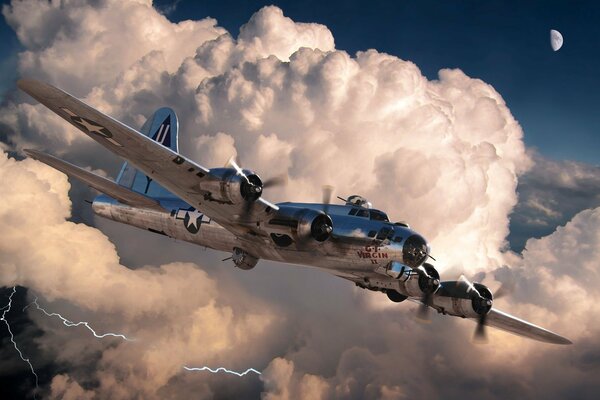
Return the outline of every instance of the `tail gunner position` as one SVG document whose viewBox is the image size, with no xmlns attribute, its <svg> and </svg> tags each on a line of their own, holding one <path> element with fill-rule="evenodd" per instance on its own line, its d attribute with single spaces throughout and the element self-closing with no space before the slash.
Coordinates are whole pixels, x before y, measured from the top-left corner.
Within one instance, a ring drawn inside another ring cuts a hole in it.
<svg viewBox="0 0 600 400">
<path fill-rule="evenodd" d="M 493 308 L 494 295 L 487 287 L 479 283 L 471 283 L 462 277 L 457 281 L 441 281 L 439 273 L 430 262 L 430 248 L 425 239 L 403 222 L 391 223 L 384 212 L 374 209 L 366 199 L 355 195 L 343 200 L 344 205 L 330 204 L 331 188 L 324 188 L 322 204 L 284 202 L 275 205 L 262 198 L 263 189 L 282 183 L 283 179 L 275 178 L 263 181 L 255 172 L 239 167 L 232 158 L 227 167 L 208 169 L 180 155 L 177 142 L 178 120 L 172 109 L 164 108 L 158 109 L 138 131 L 102 113 L 70 95 L 48 84 L 31 80 L 20 80 L 17 86 L 109 150 L 126 160 L 116 182 L 99 176 L 50 155 L 34 150 L 25 150 L 28 155 L 82 181 L 103 193 L 93 201 L 93 209 L 97 215 L 156 233 L 230 253 L 234 266 L 249 271 L 262 259 L 313 266 L 354 282 L 359 287 L 385 293 L 392 302 L 401 302 L 407 299 L 419 303 L 419 317 L 426 318 L 429 310 L 434 309 L 443 314 L 472 319 L 477 322 L 475 337 L 483 338 L 488 325 L 519 335 L 553 344 L 571 344 L 569 340 L 554 333 Z"/>
</svg>

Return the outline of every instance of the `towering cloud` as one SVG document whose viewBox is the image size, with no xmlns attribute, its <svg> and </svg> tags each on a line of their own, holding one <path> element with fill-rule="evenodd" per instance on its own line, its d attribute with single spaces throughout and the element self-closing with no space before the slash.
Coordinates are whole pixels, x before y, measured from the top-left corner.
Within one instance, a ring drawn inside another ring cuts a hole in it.
<svg viewBox="0 0 600 400">
<path fill-rule="evenodd" d="M 591 383 L 589 374 L 581 369 L 598 329 L 582 310 L 593 305 L 595 293 L 579 280 L 593 273 L 594 251 L 578 252 L 576 243 L 598 244 L 596 212 L 588 211 L 551 237 L 529 242 L 523 257 L 505 252 L 509 213 L 515 205 L 517 178 L 532 165 L 522 140 L 522 131 L 499 94 L 489 85 L 458 70 L 441 70 L 437 80 L 428 81 L 413 63 L 371 49 L 354 55 L 335 49 L 332 33 L 323 25 L 295 23 L 274 6 L 258 10 L 235 38 L 210 19 L 172 23 L 144 1 L 86 3 L 74 1 L 55 3 L 27 0 L 6 5 L 3 12 L 24 47 L 19 66 L 21 75 L 45 79 L 81 97 L 94 106 L 136 127 L 157 107 L 169 104 L 181 118 L 181 151 L 207 167 L 221 165 L 233 154 L 264 177 L 285 172 L 290 176 L 288 187 L 267 192 L 269 200 L 318 200 L 321 184 L 334 184 L 338 195 L 362 194 L 397 220 L 406 220 L 430 239 L 439 268 L 447 276 L 481 272 L 492 287 L 508 277 L 520 278 L 514 300 L 500 305 L 589 344 L 569 353 L 577 359 L 563 376 L 550 366 L 564 364 L 570 354 L 503 334 L 494 334 L 489 348 L 473 347 L 468 341 L 473 324 L 439 317 L 429 326 L 415 325 L 410 304 L 392 305 L 382 295 L 356 292 L 349 285 L 315 271 L 301 271 L 267 262 L 245 276 L 233 276 L 184 262 L 172 243 L 160 240 L 161 254 L 172 254 L 171 264 L 131 270 L 124 266 L 108 238 L 94 228 L 69 222 L 68 184 L 64 177 L 30 160 L 18 162 L 3 156 L 0 167 L 7 196 L 1 205 L 2 285 L 26 285 L 60 311 L 70 311 L 110 329 L 125 330 L 137 339 L 134 343 L 92 342 L 82 337 L 64 347 L 66 332 L 30 310 L 31 317 L 46 332 L 38 341 L 68 367 L 55 377 L 49 390 L 57 397 L 131 398 L 136 393 L 145 398 L 178 397 L 193 390 L 202 399 L 260 392 L 255 382 L 228 377 L 182 374 L 182 363 L 227 363 L 229 367 L 267 366 L 261 378 L 266 399 L 449 397 L 501 397 L 518 392 L 547 396 L 576 382 Z M 11 150 L 39 147 L 94 168 L 116 171 L 116 159 L 31 100 L 16 96 L 0 110 L 0 120 Z M 538 373 L 556 378 L 546 389 L 535 385 Z M 133 231 L 110 225 L 116 243 Z M 145 252 L 128 253 L 132 265 L 145 264 Z M 572 328 L 566 328 L 562 319 L 570 302 L 579 308 L 566 318 Z"/>
<path fill-rule="evenodd" d="M 460 70 L 441 70 L 438 81 L 428 81 L 413 63 L 371 50 L 352 57 L 343 51 L 334 50 L 332 34 L 320 24 L 296 24 L 274 7 L 260 9 L 241 30 L 237 40 L 226 34 L 214 38 L 198 35 L 194 47 L 187 43 L 178 49 L 179 68 L 171 68 L 173 47 L 158 46 L 134 59 L 115 66 L 119 72 L 95 78 L 97 84 L 87 93 L 86 101 L 136 126 L 155 108 L 167 103 L 175 108 L 182 120 L 181 150 L 201 162 L 223 163 L 236 152 L 249 166 L 259 171 L 289 172 L 291 179 L 288 189 L 272 195 L 277 199 L 317 200 L 313 194 L 324 184 L 334 184 L 342 196 L 358 192 L 369 197 L 376 206 L 392 211 L 392 218 L 409 220 L 433 241 L 435 254 L 444 261 L 444 267 L 470 271 L 502 265 L 500 251 L 508 231 L 507 215 L 516 202 L 515 189 L 518 174 L 530 165 L 522 141 L 522 132 L 499 94 L 489 84 L 465 76 Z M 0 114 L 0 119 L 28 140 L 15 139 L 17 149 L 33 140 L 63 153 L 64 145 L 89 142 L 38 105 L 12 104 Z M 92 20 L 113 12 L 134 38 L 145 26 L 129 27 L 126 7 L 139 8 L 150 14 L 148 21 L 165 21 L 151 7 L 140 5 L 113 5 L 109 3 L 98 8 L 74 5 L 64 14 L 87 12 Z M 68 63 L 57 66 L 39 57 L 39 77 L 48 69 L 57 75 L 54 84 L 71 73 Z M 58 53 L 64 35 L 58 35 L 40 51 L 31 43 L 29 52 L 44 53 L 49 48 Z M 176 34 L 178 26 L 155 23 L 156 36 Z M 77 35 L 69 43 L 69 56 L 83 51 Z M 4 11 L 17 28 L 20 5 Z M 98 47 L 109 46 L 113 39 L 99 35 Z M 140 51 L 153 44 L 141 39 Z M 94 51 L 84 52 L 92 60 L 99 57 Z M 203 29 L 208 22 L 188 23 Z M 77 88 L 83 96 L 87 91 L 81 86 Z"/>
<path fill-rule="evenodd" d="M 114 246 L 97 229 L 67 221 L 71 205 L 67 195 L 69 186 L 64 175 L 31 160 L 18 162 L 3 155 L 0 161 L 0 190 L 4 193 L 0 211 L 0 225 L 3 231 L 0 258 L 2 269 L 0 280 L 2 286 L 22 285 L 49 301 L 68 301 L 67 305 L 60 302 L 52 309 L 63 308 L 69 314 L 77 314 L 103 329 L 122 332 L 135 341 L 102 340 L 69 341 L 65 350 L 65 341 L 73 334 L 62 329 L 44 347 L 74 367 L 91 362 L 100 351 L 101 356 L 96 362 L 97 372 L 91 377 L 85 377 L 84 383 L 91 378 L 100 382 L 97 391 L 104 397 L 130 398 L 137 394 L 152 399 L 162 387 L 166 387 L 172 377 L 181 374 L 184 364 L 220 363 L 226 359 L 233 364 L 260 360 L 261 346 L 253 343 L 259 340 L 272 340 L 278 315 L 273 308 L 239 288 L 229 286 L 245 299 L 242 303 L 220 293 L 222 288 L 199 267 L 188 263 L 175 263 L 132 270 L 120 265 Z M 78 383 L 69 377 L 59 375 L 53 380 L 52 390 L 58 393 L 79 392 Z M 56 330 L 59 321 L 48 319 L 32 307 L 30 313 L 44 329 Z"/>
</svg>

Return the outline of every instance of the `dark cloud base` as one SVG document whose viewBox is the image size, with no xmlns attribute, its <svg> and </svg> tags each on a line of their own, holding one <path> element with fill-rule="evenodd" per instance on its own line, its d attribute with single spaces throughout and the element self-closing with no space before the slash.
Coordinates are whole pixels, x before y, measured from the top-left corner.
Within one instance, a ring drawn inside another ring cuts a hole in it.
<svg viewBox="0 0 600 400">
<path fill-rule="evenodd" d="M 63 370 L 60 365 L 47 358 L 35 342 L 36 338 L 40 337 L 45 333 L 29 318 L 27 313 L 21 310 L 28 305 L 27 294 L 27 289 L 23 287 L 17 287 L 17 291 L 13 296 L 11 311 L 7 313 L 6 318 L 10 324 L 15 340 L 23 354 L 25 358 L 29 358 L 39 378 L 39 387 L 44 388 L 48 386 L 55 375 Z M 19 399 L 32 398 L 35 390 L 35 379 L 26 363 L 20 358 L 11 341 L 10 335 L 3 321 L 0 326 L 0 383 L 3 398 L 10 399 Z M 0 288 L 1 307 L 7 304 L 13 288 Z M 41 393 L 37 393 L 37 398 L 41 398 Z"/>
</svg>

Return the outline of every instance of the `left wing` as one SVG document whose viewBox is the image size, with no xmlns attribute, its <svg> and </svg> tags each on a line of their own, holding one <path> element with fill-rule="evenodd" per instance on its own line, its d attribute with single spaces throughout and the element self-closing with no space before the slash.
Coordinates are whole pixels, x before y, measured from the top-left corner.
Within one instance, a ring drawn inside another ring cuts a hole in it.
<svg viewBox="0 0 600 400">
<path fill-rule="evenodd" d="M 112 197 L 120 202 L 134 207 L 145 208 L 160 212 L 165 212 L 165 209 L 155 200 L 140 193 L 135 192 L 110 180 L 50 155 L 36 150 L 26 149 L 23 151 L 33 159 L 40 161 L 70 176 L 77 178 L 95 189 Z"/>
<path fill-rule="evenodd" d="M 67 93 L 48 84 L 33 80 L 19 80 L 17 84 L 19 88 L 27 93 L 71 124 L 114 153 L 128 161 L 141 171 L 230 231 L 237 235 L 252 237 L 262 233 L 256 229 L 256 221 L 262 220 L 273 210 L 278 210 L 276 206 L 261 198 L 256 201 L 251 209 L 253 223 L 240 221 L 240 217 L 248 213 L 246 204 L 236 204 L 213 200 L 217 193 L 212 193 L 219 178 L 211 174 L 210 170 L 161 145 L 130 127 L 104 114 Z M 255 235 L 246 235 L 251 232 Z"/>
<path fill-rule="evenodd" d="M 555 344 L 573 344 L 570 340 L 555 333 L 543 328 L 513 316 L 497 309 L 492 308 L 486 318 L 485 324 L 517 335 L 527 337 L 538 341 Z"/>
<path fill-rule="evenodd" d="M 542 342 L 562 345 L 573 344 L 570 340 L 551 331 L 506 313 L 495 308 L 491 308 L 483 320 L 484 324 L 516 335 L 525 337 Z M 367 272 L 345 271 L 336 270 L 333 274 L 344 279 L 354 282 L 357 286 L 368 289 L 385 291 L 390 289 L 395 290 L 394 287 L 399 281 L 389 277 L 384 277 L 380 274 L 372 272 Z M 452 305 L 465 300 L 465 298 L 458 295 L 452 296 L 446 294 L 441 296 L 439 291 L 431 297 L 427 306 L 434 308 L 441 314 L 471 319 L 477 323 L 481 323 L 481 316 L 474 317 L 466 308 L 459 307 L 458 311 L 449 306 L 449 302 L 443 303 L 439 303 L 445 299 L 450 300 Z M 423 298 L 409 296 L 407 300 L 419 304 L 420 307 L 425 305 Z M 471 299 L 467 297 L 466 303 L 471 304 Z"/>
</svg>

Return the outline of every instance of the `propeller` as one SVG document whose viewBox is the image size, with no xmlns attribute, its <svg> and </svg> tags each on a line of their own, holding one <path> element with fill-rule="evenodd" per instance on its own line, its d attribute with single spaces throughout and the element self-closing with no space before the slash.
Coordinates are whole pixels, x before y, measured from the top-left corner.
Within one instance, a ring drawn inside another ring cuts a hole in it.
<svg viewBox="0 0 600 400">
<path fill-rule="evenodd" d="M 427 269 L 421 266 L 416 270 L 419 275 L 419 285 L 423 291 L 423 295 L 421 299 L 421 303 L 417 311 L 417 318 L 422 322 L 430 322 L 430 305 L 431 305 L 433 296 L 439 286 L 440 282 L 437 276 L 432 276 L 428 273 Z"/>
<path fill-rule="evenodd" d="M 488 312 L 481 314 L 478 320 L 473 339 L 474 342 L 483 344 L 487 343 L 486 324 L 486 320 Z M 513 282 L 505 282 L 495 291 L 493 296 L 495 300 L 506 296 L 513 292 L 515 286 Z M 488 303 L 485 305 L 492 306 Z M 491 302 L 488 298 L 487 302 Z"/>
<path fill-rule="evenodd" d="M 331 199 L 331 195 L 333 190 L 333 186 L 326 185 L 322 187 L 322 197 L 324 206 L 323 209 L 324 215 L 320 215 L 317 220 L 314 221 L 311 227 L 311 234 L 312 238 L 316 238 L 320 237 L 323 238 L 330 237 L 333 230 L 332 222 L 331 218 L 328 213 L 329 203 Z M 303 248 L 309 244 L 310 237 L 305 237 L 307 238 L 297 240 L 297 244 L 299 248 Z"/>
<path fill-rule="evenodd" d="M 288 180 L 288 176 L 284 174 L 270 178 L 262 182 L 254 175 L 255 181 L 249 178 L 244 171 L 236 161 L 233 155 L 226 164 L 226 167 L 232 166 L 236 171 L 237 175 L 241 176 L 245 181 L 246 190 L 256 195 L 255 199 L 249 200 L 245 200 L 244 207 L 242 213 L 242 219 L 246 220 L 251 215 L 254 202 L 262 193 L 265 188 L 280 186 L 287 184 Z"/>
<path fill-rule="evenodd" d="M 464 288 L 465 292 L 471 296 L 474 306 L 480 308 L 478 312 L 479 316 L 473 338 L 473 342 L 478 343 L 487 343 L 486 324 L 486 319 L 492 304 L 492 300 L 482 296 L 472 283 L 463 275 L 461 275 L 458 281 L 460 286 Z"/>
</svg>

